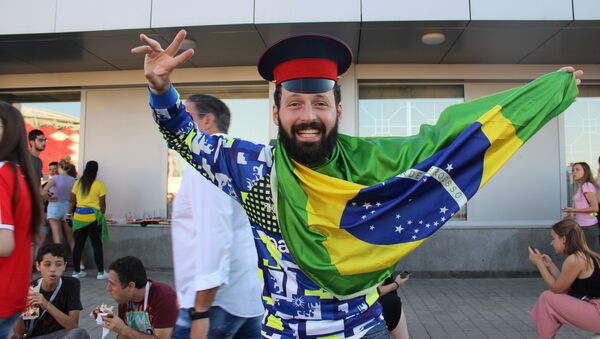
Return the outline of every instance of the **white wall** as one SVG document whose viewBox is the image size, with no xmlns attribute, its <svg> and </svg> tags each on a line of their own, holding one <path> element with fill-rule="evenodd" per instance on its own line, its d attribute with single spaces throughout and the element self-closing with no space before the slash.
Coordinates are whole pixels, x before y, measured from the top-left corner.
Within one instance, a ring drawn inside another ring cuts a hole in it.
<svg viewBox="0 0 600 339">
<path fill-rule="evenodd" d="M 312 22 L 356 22 L 361 20 L 361 15 L 360 0 L 314 0 L 292 1 L 270 0 L 255 0 L 255 24 L 275 23 Z"/>
<path fill-rule="evenodd" d="M 167 175 L 166 146 L 152 118 L 148 105 L 148 96 L 145 88 L 138 89 L 106 89 L 88 90 L 83 93 L 83 116 L 81 128 L 83 135 L 80 153 L 83 161 L 94 160 L 99 161 L 99 178 L 104 181 L 107 187 L 107 214 L 112 214 L 116 220 L 123 220 L 129 211 L 141 216 L 146 211 L 150 212 L 166 210 L 166 183 Z"/>
<path fill-rule="evenodd" d="M 470 20 L 469 0 L 431 0 L 407 1 L 370 0 L 366 1 L 362 1 L 362 21 L 417 21 L 466 20 Z"/>
<path fill-rule="evenodd" d="M 73 32 L 124 29 L 148 28 L 150 24 L 150 9 L 151 0 L 104 0 L 100 1 L 90 0 L 57 0 L 56 21 L 56 32 Z M 35 3 L 42 3 L 45 1 L 39 1 Z"/>
<path fill-rule="evenodd" d="M 560 184 L 562 175 L 559 156 L 560 145 L 559 140 L 559 125 L 557 119 L 553 119 L 523 146 L 476 195 L 468 204 L 468 223 L 475 225 L 509 225 L 513 224 L 526 225 L 548 225 L 561 218 L 561 195 Z M 465 100 L 470 100 L 521 85 L 519 84 L 496 84 L 466 83 L 465 88 Z"/>
<path fill-rule="evenodd" d="M 254 19 L 254 5 L 253 1 L 243 0 L 223 0 L 219 1 L 207 0 L 152 0 L 152 22 L 151 27 L 174 27 L 197 26 L 228 24 L 243 24 L 252 23 Z"/>
</svg>

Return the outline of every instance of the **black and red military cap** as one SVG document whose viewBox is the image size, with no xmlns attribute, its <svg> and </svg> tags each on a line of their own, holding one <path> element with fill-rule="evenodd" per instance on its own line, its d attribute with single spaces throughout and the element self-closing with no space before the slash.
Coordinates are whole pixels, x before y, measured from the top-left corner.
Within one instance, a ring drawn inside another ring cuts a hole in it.
<svg viewBox="0 0 600 339">
<path fill-rule="evenodd" d="M 259 59 L 258 66 L 259 74 L 267 81 L 275 81 L 276 85 L 293 92 L 306 93 L 320 93 L 329 91 L 335 86 L 340 75 L 347 71 L 352 61 L 352 51 L 343 41 L 333 37 L 320 34 L 300 34 L 291 36 L 277 42 L 268 48 Z"/>
</svg>

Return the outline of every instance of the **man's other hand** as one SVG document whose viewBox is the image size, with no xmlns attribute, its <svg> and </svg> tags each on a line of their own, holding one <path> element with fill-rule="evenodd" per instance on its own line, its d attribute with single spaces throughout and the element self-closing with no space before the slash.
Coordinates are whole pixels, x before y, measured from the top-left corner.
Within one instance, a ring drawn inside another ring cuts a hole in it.
<svg viewBox="0 0 600 339">
<path fill-rule="evenodd" d="M 559 69 L 558 71 L 574 73 L 576 78 L 576 85 L 580 85 L 582 76 L 583 76 L 583 71 L 581 70 L 577 70 L 573 67 L 571 66 L 567 66 Z"/>
</svg>

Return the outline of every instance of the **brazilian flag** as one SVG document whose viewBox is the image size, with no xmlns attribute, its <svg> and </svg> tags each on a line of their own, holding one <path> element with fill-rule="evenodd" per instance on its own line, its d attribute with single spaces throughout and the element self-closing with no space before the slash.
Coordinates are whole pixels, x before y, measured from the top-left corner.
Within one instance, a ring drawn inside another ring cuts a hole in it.
<svg viewBox="0 0 600 339">
<path fill-rule="evenodd" d="M 340 135 L 333 153 L 326 163 L 312 168 L 306 167 L 290 159 L 279 141 L 275 150 L 277 187 L 276 205 L 281 231 L 292 256 L 303 272 L 324 289 L 340 298 L 365 293 L 376 286 L 395 269 L 397 262 L 419 246 L 451 218 L 499 169 L 522 145 L 550 120 L 568 108 L 578 94 L 574 74 L 564 72 L 554 72 L 541 77 L 525 86 L 447 108 L 441 115 L 436 125 L 422 125 L 418 135 L 407 137 L 360 138 Z"/>
</svg>

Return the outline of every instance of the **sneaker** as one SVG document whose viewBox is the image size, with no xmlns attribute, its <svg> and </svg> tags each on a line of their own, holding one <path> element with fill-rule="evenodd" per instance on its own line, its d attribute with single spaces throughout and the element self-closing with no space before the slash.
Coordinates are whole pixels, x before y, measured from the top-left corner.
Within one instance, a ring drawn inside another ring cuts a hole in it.
<svg viewBox="0 0 600 339">
<path fill-rule="evenodd" d="M 105 271 L 102 273 L 99 272 L 97 275 L 97 279 L 99 280 L 103 280 L 108 279 L 108 273 Z"/>
<path fill-rule="evenodd" d="M 73 272 L 72 277 L 79 279 L 84 277 L 88 274 L 84 271 L 79 271 L 81 272 Z"/>
</svg>

